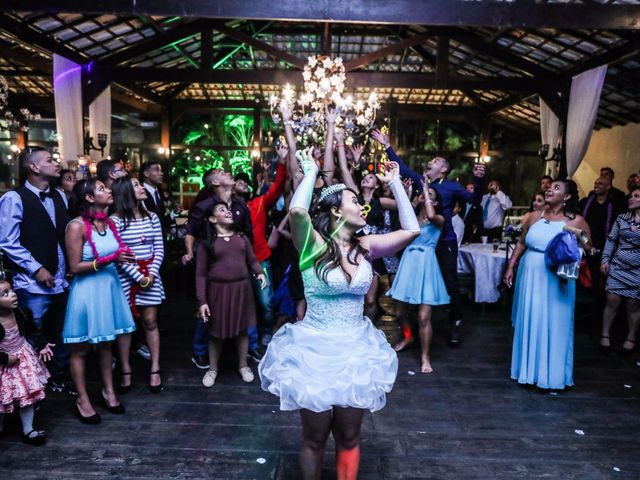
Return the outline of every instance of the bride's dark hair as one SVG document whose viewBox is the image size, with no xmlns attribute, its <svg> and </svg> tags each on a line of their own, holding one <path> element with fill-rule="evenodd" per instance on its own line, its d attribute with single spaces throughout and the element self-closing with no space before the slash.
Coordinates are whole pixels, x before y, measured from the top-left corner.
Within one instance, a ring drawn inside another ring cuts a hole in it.
<svg viewBox="0 0 640 480">
<path fill-rule="evenodd" d="M 356 192 L 347 188 L 329 195 L 318 202 L 312 222 L 314 228 L 322 237 L 326 243 L 327 247 L 324 252 L 315 259 L 314 263 L 314 267 L 319 278 L 326 282 L 329 271 L 335 268 L 341 268 L 349 283 L 351 282 L 351 275 L 342 268 L 341 263 L 342 255 L 338 243 L 331 237 L 336 233 L 331 230 L 332 208 L 340 208 L 342 204 L 343 192 L 349 191 L 356 195 Z M 349 240 L 350 248 L 347 257 L 347 261 L 353 265 L 358 265 L 352 258 L 361 255 L 368 259 L 368 251 L 362 247 L 354 233 Z M 352 255 L 355 250 L 357 255 Z"/>
</svg>

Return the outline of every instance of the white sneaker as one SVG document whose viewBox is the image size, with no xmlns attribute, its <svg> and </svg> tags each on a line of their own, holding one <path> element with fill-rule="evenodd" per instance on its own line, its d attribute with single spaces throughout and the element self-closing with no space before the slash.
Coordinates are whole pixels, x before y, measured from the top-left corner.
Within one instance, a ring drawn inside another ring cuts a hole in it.
<svg viewBox="0 0 640 480">
<path fill-rule="evenodd" d="M 254 375 L 249 367 L 244 367 L 239 369 L 239 372 L 241 376 L 243 381 L 246 383 L 250 383 L 254 381 Z"/>
<path fill-rule="evenodd" d="M 148 346 L 144 345 L 142 345 L 136 350 L 136 354 L 146 360 L 150 360 L 151 358 L 150 350 L 149 350 Z"/>
<path fill-rule="evenodd" d="M 217 375 L 217 371 L 212 370 L 208 370 L 205 374 L 202 380 L 203 387 L 210 388 L 214 386 Z"/>
</svg>

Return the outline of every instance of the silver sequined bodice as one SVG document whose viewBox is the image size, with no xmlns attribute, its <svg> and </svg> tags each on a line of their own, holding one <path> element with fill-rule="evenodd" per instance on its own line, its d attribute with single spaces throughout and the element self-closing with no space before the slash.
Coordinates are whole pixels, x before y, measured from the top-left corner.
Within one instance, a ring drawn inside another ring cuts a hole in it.
<svg viewBox="0 0 640 480">
<path fill-rule="evenodd" d="M 314 267 L 308 268 L 302 272 L 307 309 L 303 322 L 327 330 L 339 329 L 363 321 L 364 296 L 370 287 L 373 277 L 372 267 L 369 261 L 362 259 L 352 277 L 350 284 L 340 267 L 329 270 L 326 283 L 317 276 Z"/>
</svg>

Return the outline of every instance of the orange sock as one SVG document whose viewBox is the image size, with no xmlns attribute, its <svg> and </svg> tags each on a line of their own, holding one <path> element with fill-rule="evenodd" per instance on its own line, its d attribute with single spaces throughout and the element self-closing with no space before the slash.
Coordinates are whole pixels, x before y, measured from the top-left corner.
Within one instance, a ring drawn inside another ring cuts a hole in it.
<svg viewBox="0 0 640 480">
<path fill-rule="evenodd" d="M 404 339 L 408 341 L 412 340 L 412 330 L 410 325 L 407 324 L 403 326 L 403 335 Z"/>
<path fill-rule="evenodd" d="M 339 480 L 356 480 L 358 474 L 360 455 L 360 447 L 354 447 L 353 449 L 338 451 L 336 460 L 337 478 Z"/>
</svg>

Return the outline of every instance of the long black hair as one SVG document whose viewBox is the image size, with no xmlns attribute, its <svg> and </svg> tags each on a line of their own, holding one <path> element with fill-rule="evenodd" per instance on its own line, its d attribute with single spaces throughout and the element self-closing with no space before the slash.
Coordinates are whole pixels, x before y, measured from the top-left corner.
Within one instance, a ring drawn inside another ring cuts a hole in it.
<svg viewBox="0 0 640 480">
<path fill-rule="evenodd" d="M 74 202 L 71 204 L 70 211 L 71 216 L 80 216 L 85 217 L 89 211 L 94 205 L 86 200 L 87 195 L 95 196 L 95 190 L 98 179 L 94 177 L 95 178 L 84 179 L 77 182 L 73 188 Z"/>
<path fill-rule="evenodd" d="M 214 243 L 218 236 L 217 230 L 214 225 L 209 220 L 210 217 L 213 216 L 215 209 L 218 205 L 222 204 L 228 207 L 227 203 L 221 200 L 216 200 L 210 208 L 206 212 L 202 220 L 205 222 L 205 233 L 206 237 L 202 243 L 202 245 L 207 251 L 210 256 L 214 256 Z M 243 235 L 240 232 L 239 235 Z"/>
<path fill-rule="evenodd" d="M 136 199 L 135 191 L 130 177 L 124 176 L 115 180 L 112 185 L 112 190 L 114 201 L 114 211 L 123 221 L 123 230 L 127 229 L 131 222 L 135 220 L 135 209 L 137 208 L 142 216 L 151 217 L 143 202 Z"/>
<path fill-rule="evenodd" d="M 563 211 L 566 216 L 571 219 L 575 218 L 576 214 L 579 213 L 579 206 L 578 197 L 579 197 L 577 185 L 573 180 L 567 179 L 562 180 L 557 180 L 564 183 L 565 189 L 565 193 L 570 195 L 570 198 L 563 203 Z"/>
<path fill-rule="evenodd" d="M 531 197 L 530 202 L 528 212 L 532 212 L 535 210 L 534 209 L 533 205 L 535 201 L 537 196 L 542 196 L 542 197 L 544 201 L 545 196 L 544 192 L 541 191 L 536 193 Z"/>
<path fill-rule="evenodd" d="M 315 230 L 321 235 L 327 246 L 324 252 L 315 259 L 314 264 L 315 271 L 319 278 L 326 282 L 329 271 L 335 268 L 340 268 L 346 276 L 349 283 L 351 282 L 351 275 L 342 268 L 341 263 L 342 255 L 338 243 L 334 240 L 332 235 L 336 232 L 331 231 L 332 208 L 340 208 L 342 204 L 343 192 L 349 191 L 356 195 L 352 189 L 347 188 L 331 194 L 318 202 L 312 224 Z M 353 252 L 356 251 L 356 257 L 360 254 L 368 259 L 368 251 L 362 247 L 354 233 L 349 240 L 350 248 L 347 255 L 347 261 L 353 265 L 357 265 L 356 260 L 352 260 Z M 303 252 L 304 256 L 309 253 Z"/>
</svg>

